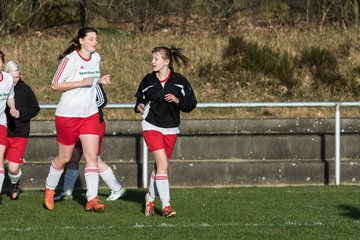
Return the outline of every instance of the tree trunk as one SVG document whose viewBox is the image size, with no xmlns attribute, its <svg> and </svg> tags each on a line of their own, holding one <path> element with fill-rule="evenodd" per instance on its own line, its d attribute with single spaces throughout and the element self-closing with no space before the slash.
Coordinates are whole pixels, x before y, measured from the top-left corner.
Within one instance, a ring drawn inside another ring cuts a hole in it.
<svg viewBox="0 0 360 240">
<path fill-rule="evenodd" d="M 87 12 L 87 0 L 81 0 L 80 5 L 80 16 L 81 26 L 84 27 L 88 25 Z"/>
<path fill-rule="evenodd" d="M 309 21 L 310 21 L 309 17 L 310 9 L 310 4 L 311 0 L 307 0 L 306 15 L 306 21 L 307 25 L 309 25 Z"/>
<path fill-rule="evenodd" d="M 359 5 L 358 0 L 354 0 L 353 2 L 353 6 L 354 22 L 355 28 L 358 29 L 359 23 Z"/>
</svg>

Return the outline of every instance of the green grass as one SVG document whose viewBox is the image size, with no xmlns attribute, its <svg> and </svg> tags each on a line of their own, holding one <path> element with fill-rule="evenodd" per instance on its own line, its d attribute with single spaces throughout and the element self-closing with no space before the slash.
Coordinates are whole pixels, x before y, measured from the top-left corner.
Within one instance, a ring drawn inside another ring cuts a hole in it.
<svg viewBox="0 0 360 240">
<path fill-rule="evenodd" d="M 0 206 L 1 218 L 0 234 L 9 239 L 178 239 L 315 239 L 358 239 L 358 230 L 360 223 L 360 188 L 353 186 L 313 186 L 309 187 L 291 187 L 269 188 L 258 187 L 248 188 L 211 188 L 171 189 L 172 203 L 178 214 L 177 218 L 167 219 L 161 216 L 159 208 L 154 217 L 148 218 L 143 215 L 143 201 L 146 190 L 129 189 L 125 197 L 115 202 L 105 202 L 106 208 L 103 213 L 84 212 L 85 197 L 83 192 L 77 192 L 75 199 L 57 203 L 53 211 L 45 210 L 42 205 L 43 192 L 37 191 L 24 191 L 19 201 L 10 201 L 7 196 L 3 194 L 4 204 Z M 108 191 L 101 190 L 100 198 L 104 200 Z"/>
</svg>

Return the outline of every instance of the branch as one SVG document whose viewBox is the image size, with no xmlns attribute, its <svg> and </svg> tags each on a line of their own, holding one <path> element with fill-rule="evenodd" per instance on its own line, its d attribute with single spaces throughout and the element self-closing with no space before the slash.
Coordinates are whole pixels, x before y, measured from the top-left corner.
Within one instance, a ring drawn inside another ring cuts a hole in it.
<svg viewBox="0 0 360 240">
<path fill-rule="evenodd" d="M 0 27 L 0 32 L 2 31 L 7 22 L 9 22 L 10 18 L 17 12 L 19 8 L 23 5 L 24 1 L 21 1 L 9 16 L 8 15 L 6 19 Z"/>
</svg>

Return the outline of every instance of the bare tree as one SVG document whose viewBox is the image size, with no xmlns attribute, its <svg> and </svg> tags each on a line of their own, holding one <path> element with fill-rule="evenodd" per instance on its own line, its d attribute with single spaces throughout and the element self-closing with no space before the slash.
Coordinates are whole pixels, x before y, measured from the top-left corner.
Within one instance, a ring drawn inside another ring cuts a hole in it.
<svg viewBox="0 0 360 240">
<path fill-rule="evenodd" d="M 212 0 L 204 2 L 203 2 L 205 10 L 207 8 L 210 14 L 210 17 L 218 21 L 214 23 L 214 29 L 216 33 L 218 33 L 222 34 L 227 32 L 227 29 L 230 23 L 233 18 L 238 12 L 243 11 L 249 9 L 245 4 L 242 4 L 242 1 L 236 0 Z"/>
</svg>

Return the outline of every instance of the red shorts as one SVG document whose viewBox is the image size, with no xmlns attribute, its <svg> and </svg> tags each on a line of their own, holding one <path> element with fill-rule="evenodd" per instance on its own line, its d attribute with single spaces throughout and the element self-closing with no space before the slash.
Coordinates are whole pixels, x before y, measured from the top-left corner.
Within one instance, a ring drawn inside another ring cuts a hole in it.
<svg viewBox="0 0 360 240">
<path fill-rule="evenodd" d="M 103 139 L 105 135 L 106 129 L 106 122 L 104 121 L 102 122 L 100 122 L 99 127 L 99 145 L 98 156 L 100 156 L 102 145 Z M 81 142 L 79 139 L 76 143 L 75 148 L 77 148 L 82 154 L 82 147 Z"/>
<path fill-rule="evenodd" d="M 22 164 L 24 163 L 24 161 L 23 157 L 29 140 L 27 139 L 29 138 L 21 137 L 8 137 L 7 140 L 7 142 L 5 154 L 5 159 L 13 163 Z"/>
<path fill-rule="evenodd" d="M 7 127 L 3 125 L 0 125 L 0 145 L 6 146 L 7 144 Z"/>
<path fill-rule="evenodd" d="M 78 140 L 80 135 L 89 134 L 95 135 L 99 135 L 99 117 L 98 113 L 97 113 L 85 118 L 64 117 L 56 116 L 55 121 L 56 124 L 57 138 L 58 143 L 69 146 L 75 144 Z"/>
<path fill-rule="evenodd" d="M 145 141 L 150 152 L 153 152 L 157 150 L 164 149 L 166 153 L 168 160 L 170 160 L 175 143 L 177 138 L 177 134 L 165 135 L 164 135 L 160 132 L 152 130 L 148 130 L 143 132 L 143 137 Z"/>
</svg>

